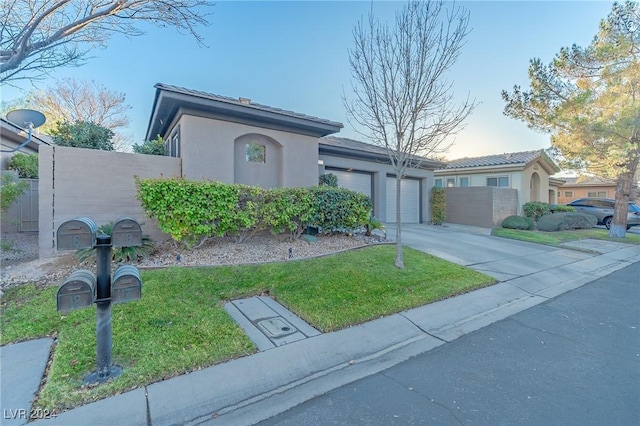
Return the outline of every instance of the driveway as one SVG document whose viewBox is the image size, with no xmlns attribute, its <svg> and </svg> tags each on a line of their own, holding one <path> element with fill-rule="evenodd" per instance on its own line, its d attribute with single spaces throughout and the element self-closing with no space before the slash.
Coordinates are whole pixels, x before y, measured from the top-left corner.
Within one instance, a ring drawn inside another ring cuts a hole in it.
<svg viewBox="0 0 640 426">
<path fill-rule="evenodd" d="M 589 253 L 573 250 L 536 244 L 490 236 L 490 229 L 469 226 L 449 224 L 442 227 L 423 224 L 402 224 L 402 241 L 405 245 L 424 252 L 473 269 L 494 277 L 500 281 L 505 281 L 543 271 L 547 269 L 569 264 L 594 256 Z M 395 238 L 395 224 L 387 224 L 387 233 L 390 238 Z"/>
</svg>

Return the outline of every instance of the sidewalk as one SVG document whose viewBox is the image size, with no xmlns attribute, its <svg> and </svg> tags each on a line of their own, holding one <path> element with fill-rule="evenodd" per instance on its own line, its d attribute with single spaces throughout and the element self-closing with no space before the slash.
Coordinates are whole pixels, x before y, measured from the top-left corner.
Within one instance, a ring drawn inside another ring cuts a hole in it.
<svg viewBox="0 0 640 426">
<path fill-rule="evenodd" d="M 88 425 L 145 424 L 155 425 L 176 424 L 251 424 L 261 421 L 332 389 L 378 372 L 502 319 L 634 263 L 640 261 L 640 246 L 584 240 L 580 242 L 582 251 L 544 246 L 499 238 L 457 226 L 440 228 L 426 225 L 403 225 L 403 243 L 410 246 L 486 273 L 497 278 L 498 284 L 456 297 L 331 333 L 321 334 L 192 373 L 154 384 L 62 413 L 54 419 L 34 422 L 38 424 Z M 2 369 L 12 371 L 15 366 L 4 356 L 9 350 L 19 350 L 25 343 L 2 347 Z M 2 411 L 28 406 L 28 399 L 11 408 L 2 396 Z M 12 385 L 3 374 L 2 381 L 3 392 Z M 41 361 L 26 371 L 37 371 Z M 48 348 L 48 341 L 41 344 Z"/>
</svg>

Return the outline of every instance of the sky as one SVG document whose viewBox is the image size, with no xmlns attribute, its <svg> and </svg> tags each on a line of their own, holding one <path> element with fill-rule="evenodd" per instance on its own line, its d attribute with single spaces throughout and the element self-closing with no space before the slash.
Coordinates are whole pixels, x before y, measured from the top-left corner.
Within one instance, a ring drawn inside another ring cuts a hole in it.
<svg viewBox="0 0 640 426">
<path fill-rule="evenodd" d="M 393 20 L 394 14 L 406 4 L 401 1 L 218 1 L 214 7 L 209 26 L 198 28 L 207 46 L 201 47 L 192 36 L 178 33 L 173 27 L 160 28 L 144 24 L 145 35 L 131 38 L 118 34 L 112 36 L 106 49 L 94 49 L 85 66 L 56 69 L 47 80 L 36 82 L 36 89 L 53 85 L 55 79 L 71 77 L 81 80 L 94 80 L 109 89 L 126 94 L 131 124 L 126 131 L 135 143 L 142 143 L 146 133 L 157 83 L 163 83 L 235 98 L 244 97 L 258 103 L 344 123 L 344 128 L 336 135 L 367 142 L 349 122 L 342 98 L 352 94 L 348 52 L 353 44 L 352 28 L 371 11 L 382 20 Z M 539 58 L 548 64 L 562 46 L 588 45 L 597 32 L 600 20 L 607 16 L 613 3 L 602 1 L 472 1 L 454 3 L 470 11 L 470 31 L 460 57 L 447 76 L 452 82 L 455 97 L 459 103 L 469 97 L 478 103 L 474 113 L 467 119 L 465 128 L 451 141 L 455 144 L 444 155 L 449 159 L 533 150 L 550 147 L 549 135 L 535 132 L 521 122 L 505 116 L 501 90 L 511 90 L 515 84 L 528 88 L 528 68 L 530 59 Z M 2 101 L 10 101 L 27 93 L 33 86 L 27 81 L 14 86 L 5 85 L 1 89 Z"/>
</svg>

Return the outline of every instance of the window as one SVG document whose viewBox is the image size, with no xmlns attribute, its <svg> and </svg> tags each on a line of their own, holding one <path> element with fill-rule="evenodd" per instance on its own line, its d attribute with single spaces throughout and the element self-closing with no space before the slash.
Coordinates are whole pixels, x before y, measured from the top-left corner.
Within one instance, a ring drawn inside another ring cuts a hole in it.
<svg viewBox="0 0 640 426">
<path fill-rule="evenodd" d="M 434 183 L 435 187 L 441 188 L 443 185 L 442 186 L 443 181 L 442 178 L 436 178 Z"/>
<path fill-rule="evenodd" d="M 587 193 L 587 197 L 593 197 L 606 198 L 607 194 L 606 195 L 606 191 L 588 191 Z"/>
<path fill-rule="evenodd" d="M 469 185 L 469 177 L 461 177 L 459 181 L 460 187 L 468 187 Z"/>
<path fill-rule="evenodd" d="M 180 130 L 179 125 L 171 134 L 171 135 L 169 139 L 169 155 L 172 157 L 180 157 Z"/>
<path fill-rule="evenodd" d="M 573 197 L 573 191 L 564 191 L 564 196 L 567 197 Z"/>
<path fill-rule="evenodd" d="M 265 145 L 260 144 L 256 143 L 246 143 L 246 161 L 249 162 L 265 163 L 266 159 L 266 150 Z"/>
<path fill-rule="evenodd" d="M 446 182 L 447 187 L 454 187 L 455 185 L 455 178 L 448 178 L 447 177 Z"/>
<path fill-rule="evenodd" d="M 487 186 L 502 187 L 509 187 L 509 180 L 508 176 L 502 176 L 498 177 L 488 177 L 487 180 Z"/>
</svg>

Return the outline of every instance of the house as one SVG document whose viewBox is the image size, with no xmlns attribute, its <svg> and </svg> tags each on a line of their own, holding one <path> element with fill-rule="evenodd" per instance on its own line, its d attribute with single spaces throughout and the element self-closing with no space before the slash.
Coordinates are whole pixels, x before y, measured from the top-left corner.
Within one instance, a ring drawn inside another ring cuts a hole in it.
<svg viewBox="0 0 640 426">
<path fill-rule="evenodd" d="M 524 152 L 509 153 L 470 158 L 464 158 L 448 162 L 445 167 L 435 170 L 435 186 L 445 188 L 447 203 L 447 222 L 491 227 L 500 225 L 505 217 L 516 214 L 522 214 L 523 204 L 533 201 L 556 203 L 559 186 L 564 182 L 551 176 L 560 170 L 542 149 Z"/>
<path fill-rule="evenodd" d="M 572 177 L 562 178 L 565 182 L 559 189 L 558 204 L 565 204 L 579 198 L 589 197 L 608 198 L 615 198 L 616 184 L 615 180 L 595 176 L 583 175 L 578 177 Z"/>
<path fill-rule="evenodd" d="M 148 140 L 161 136 L 166 140 L 168 155 L 181 159 L 182 176 L 192 179 L 205 179 L 259 186 L 267 188 L 280 187 L 296 187 L 317 185 L 320 174 L 331 173 L 337 175 L 339 186 L 365 193 L 373 200 L 374 215 L 383 221 L 392 222 L 396 221 L 395 202 L 395 180 L 392 167 L 384 149 L 367 143 L 329 136 L 341 131 L 342 123 L 259 104 L 248 98 L 232 98 L 164 84 L 155 84 L 156 91 L 146 136 Z M 401 221 L 417 223 L 429 220 L 429 190 L 434 185 L 433 170 L 442 163 L 425 159 L 420 168 L 410 170 L 403 178 L 401 187 L 402 198 Z"/>
<path fill-rule="evenodd" d="M 1 170 L 6 170 L 10 160 L 16 153 L 33 154 L 38 153 L 40 146 L 52 146 L 51 138 L 46 135 L 40 135 L 33 131 L 30 139 L 27 130 L 11 122 L 4 118 L 0 118 Z M 38 179 L 24 179 L 29 185 L 29 189 L 23 194 L 21 198 L 11 205 L 3 215 L 1 225 L 3 232 L 26 232 L 38 230 Z"/>
<path fill-rule="evenodd" d="M 486 186 L 517 189 L 520 204 L 535 201 L 557 203 L 557 189 L 563 180 L 549 178 L 561 170 L 543 150 L 531 151 L 501 154 L 470 158 L 464 158 L 447 162 L 446 167 L 439 169 L 435 171 L 435 185 L 442 187 L 469 187 Z"/>
</svg>

